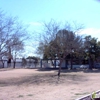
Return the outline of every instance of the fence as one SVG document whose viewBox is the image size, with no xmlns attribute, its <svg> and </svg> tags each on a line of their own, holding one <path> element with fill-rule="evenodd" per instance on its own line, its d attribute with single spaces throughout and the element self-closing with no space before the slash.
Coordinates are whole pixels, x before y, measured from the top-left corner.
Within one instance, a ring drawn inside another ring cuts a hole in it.
<svg viewBox="0 0 100 100">
<path fill-rule="evenodd" d="M 26 67 L 31 68 L 38 68 L 36 67 L 40 68 L 38 67 L 45 68 L 58 68 L 59 66 L 60 60 L 57 59 L 51 60 L 42 59 L 37 62 L 39 63 L 34 63 L 34 61 L 29 61 L 28 58 L 25 64 L 23 64 L 22 59 L 18 59 L 20 60 L 16 60 L 16 62 L 15 67 L 18 68 Z M 75 60 L 72 62 L 73 68 L 73 69 L 88 68 L 89 68 L 89 64 L 87 63 L 84 64 L 84 63 L 81 62 L 83 61 Z M 11 67 L 15 66 L 14 65 L 13 59 L 11 62 L 10 66 L 8 66 L 7 60 L 2 60 L 4 61 L 0 60 L 0 68 L 3 68 L 4 65 L 4 68 Z M 62 64 L 61 65 L 62 68 L 65 68 L 70 69 L 71 68 L 71 64 L 70 64 L 69 60 L 64 60 Z M 93 68 L 97 68 L 100 69 L 100 63 L 95 63 L 94 65 L 95 67 Z"/>
<path fill-rule="evenodd" d="M 41 58 L 40 63 L 41 68 L 58 68 L 60 63 L 60 60 L 54 59 L 55 60 L 50 60 L 42 59 Z M 68 65 L 65 60 L 64 62 L 63 60 L 62 66 L 61 64 L 62 68 L 64 68 Z"/>
<path fill-rule="evenodd" d="M 40 61 L 40 67 L 43 68 L 58 68 L 59 66 L 60 60 L 56 59 L 52 60 L 42 59 Z M 75 69 L 88 69 L 90 65 L 88 60 L 73 60 L 72 63 L 72 68 Z M 70 60 L 64 60 L 61 65 L 62 68 L 65 68 L 70 69 L 71 68 L 71 64 Z M 92 68 L 99 69 L 100 69 L 100 63 L 96 62 L 95 61 Z"/>
<path fill-rule="evenodd" d="M 56 59 L 52 60 L 41 59 L 40 64 L 41 68 L 58 68 L 60 63 L 60 60 Z M 73 60 L 72 65 L 73 65 L 73 69 L 77 68 L 75 69 L 82 68 L 89 68 L 89 64 L 87 63 L 82 63 L 82 61 L 77 60 Z M 71 66 L 70 60 L 64 60 L 61 65 L 62 68 L 70 68 Z"/>
<path fill-rule="evenodd" d="M 38 63 L 34 63 L 33 60 L 31 63 L 28 59 L 25 64 L 23 64 L 22 59 L 17 59 L 15 63 L 15 67 L 17 68 L 21 68 L 25 67 L 26 68 L 35 68 L 40 66 L 40 65 L 39 61 Z M 11 61 L 10 65 L 9 63 L 8 65 L 7 60 L 0 60 L 0 68 L 14 67 L 14 61 L 12 59 Z"/>
</svg>

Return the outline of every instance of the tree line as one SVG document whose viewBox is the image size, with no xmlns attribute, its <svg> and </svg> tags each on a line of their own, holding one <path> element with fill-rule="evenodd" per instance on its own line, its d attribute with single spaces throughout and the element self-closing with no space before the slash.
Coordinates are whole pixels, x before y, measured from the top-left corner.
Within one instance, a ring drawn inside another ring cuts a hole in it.
<svg viewBox="0 0 100 100">
<path fill-rule="evenodd" d="M 43 59 L 59 59 L 60 61 L 59 67 L 58 76 L 60 76 L 61 66 L 62 62 L 66 59 L 68 59 L 70 61 L 71 65 L 71 70 L 72 68 L 72 63 L 73 59 L 88 60 L 90 64 L 89 65 L 89 69 L 92 69 L 94 64 L 93 64 L 97 59 L 98 57 L 99 59 L 100 53 L 100 42 L 97 38 L 93 37 L 90 35 L 79 35 L 80 31 L 82 31 L 82 26 L 80 25 L 76 25 L 78 26 L 77 28 L 75 24 L 75 28 L 71 28 L 70 24 L 65 25 L 64 27 L 60 27 L 60 24 L 59 24 L 53 20 L 52 20 L 48 23 L 44 23 L 44 28 L 43 32 L 41 36 L 41 42 L 40 40 L 39 45 L 37 49 L 37 53 L 39 54 L 43 54 Z"/>
<path fill-rule="evenodd" d="M 90 67 L 88 68 L 92 69 L 93 67 L 93 62 L 97 60 L 97 59 L 100 55 L 100 42 L 97 38 L 90 36 L 92 35 L 87 36 L 78 34 L 82 31 L 83 27 L 83 25 L 76 23 L 75 23 L 72 25 L 67 22 L 63 26 L 62 23 L 59 23 L 54 20 L 51 20 L 51 21 L 47 23 L 43 22 L 43 31 L 42 31 L 38 34 L 39 36 L 39 38 L 37 38 L 39 44 L 36 49 L 36 53 L 39 55 L 43 55 L 43 59 L 55 59 L 55 58 L 60 60 L 60 65 L 58 73 L 59 76 L 60 74 L 61 66 L 62 62 L 66 59 L 69 59 L 71 63 L 71 70 L 72 68 L 72 63 L 73 59 L 86 59 L 90 61 Z M 16 58 L 16 56 L 21 53 L 24 52 L 25 41 L 29 41 L 29 39 L 30 39 L 28 34 L 27 27 L 25 26 L 20 22 L 19 22 L 17 17 L 6 16 L 4 12 L 0 10 L 0 59 L 2 62 L 3 64 L 3 58 L 6 56 L 8 59 L 8 63 L 12 61 L 10 60 L 13 59 L 14 65 L 15 68 Z M 31 38 L 34 42 L 33 38 L 35 37 Z M 37 33 L 33 35 L 35 36 Z"/>
<path fill-rule="evenodd" d="M 5 11 L 0 10 L 0 59 L 4 66 L 3 58 L 4 60 L 4 57 L 7 57 L 8 61 L 8 64 L 11 63 L 11 59 L 13 59 L 14 65 L 15 68 L 16 56 L 21 53 L 24 49 L 24 45 L 25 45 L 24 43 L 25 41 L 28 37 L 28 32 L 26 28 L 27 28 L 27 27 L 23 25 L 20 21 L 19 22 L 17 17 L 7 16 L 6 15 L 4 12 Z"/>
</svg>

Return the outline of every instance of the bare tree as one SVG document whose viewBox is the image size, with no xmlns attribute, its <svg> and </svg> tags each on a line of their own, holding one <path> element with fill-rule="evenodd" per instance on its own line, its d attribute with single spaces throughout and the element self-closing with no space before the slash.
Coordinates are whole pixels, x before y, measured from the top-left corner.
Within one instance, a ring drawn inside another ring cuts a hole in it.
<svg viewBox="0 0 100 100">
<path fill-rule="evenodd" d="M 0 50 L 1 60 L 3 56 L 7 56 L 9 60 L 13 59 L 13 53 L 11 53 L 15 51 L 17 52 L 21 50 L 22 50 L 22 49 L 24 45 L 23 46 L 25 39 L 26 41 L 27 36 L 27 32 L 26 28 L 28 27 L 23 26 L 18 20 L 16 17 L 9 17 L 2 13 L 4 12 L 0 11 Z"/>
<path fill-rule="evenodd" d="M 45 23 L 44 21 L 43 25 L 44 29 L 43 30 L 39 35 L 38 42 L 39 40 L 39 45 L 37 49 L 37 53 L 40 54 L 44 54 L 44 51 L 46 53 L 48 45 L 49 45 L 51 41 L 55 40 L 56 36 L 56 34 L 60 28 L 60 27 L 59 23 L 56 22 L 52 19 L 49 23 Z"/>
<path fill-rule="evenodd" d="M 60 60 L 60 64 L 58 73 L 58 77 L 59 75 L 60 77 L 61 65 L 67 55 L 70 54 L 71 56 L 72 52 L 74 52 L 79 51 L 81 48 L 83 42 L 82 40 L 82 36 L 81 36 L 75 33 L 78 31 L 78 28 L 77 31 L 75 29 L 74 31 L 68 30 L 69 26 L 69 24 L 66 25 L 66 29 L 64 26 L 64 28 L 60 28 L 60 25 L 53 20 L 53 21 L 51 20 L 50 22 L 46 24 L 45 22 L 44 25 L 44 33 L 42 33 L 42 37 L 41 38 L 43 39 L 41 39 L 39 47 L 38 46 L 39 53 L 42 53 L 46 55 L 47 57 L 47 58 L 51 56 L 52 56 L 52 57 L 56 55 Z M 72 64 L 72 61 L 71 62 Z"/>
<path fill-rule="evenodd" d="M 57 43 L 59 46 L 59 48 L 57 54 L 60 60 L 60 65 L 58 73 L 58 77 L 60 75 L 61 67 L 62 62 L 63 62 L 67 55 L 70 55 L 71 68 L 72 70 L 72 65 L 73 53 L 76 52 L 80 51 L 81 47 L 82 49 L 82 45 L 83 41 L 82 43 L 82 37 L 81 36 L 74 33 L 75 32 L 70 31 L 63 29 L 65 30 L 62 30 L 58 31 L 57 36 Z"/>
</svg>

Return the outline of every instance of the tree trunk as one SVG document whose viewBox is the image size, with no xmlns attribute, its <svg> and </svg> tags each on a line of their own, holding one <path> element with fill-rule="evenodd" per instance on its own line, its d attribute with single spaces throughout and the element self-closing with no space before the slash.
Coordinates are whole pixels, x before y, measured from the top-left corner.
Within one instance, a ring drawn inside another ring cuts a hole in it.
<svg viewBox="0 0 100 100">
<path fill-rule="evenodd" d="M 65 60 L 65 66 L 67 70 L 68 68 L 68 60 Z"/>
<path fill-rule="evenodd" d="M 4 68 L 4 62 L 5 61 L 1 60 L 3 67 L 1 68 Z"/>
<path fill-rule="evenodd" d="M 64 60 L 63 58 L 62 60 L 60 60 L 59 68 L 58 73 L 58 77 L 60 77 L 61 69 L 61 65 Z"/>
<path fill-rule="evenodd" d="M 41 69 L 42 67 L 42 60 L 41 58 L 40 63 Z"/>
<path fill-rule="evenodd" d="M 13 68 L 15 68 L 16 62 L 15 60 L 13 63 L 13 65 L 14 63 Z"/>
<path fill-rule="evenodd" d="M 4 61 L 3 63 L 3 69 L 4 67 Z"/>
<path fill-rule="evenodd" d="M 72 64 L 73 60 L 71 57 L 71 71 L 73 68 L 73 62 Z"/>
<path fill-rule="evenodd" d="M 56 69 L 56 58 L 54 61 L 54 66 Z"/>
<path fill-rule="evenodd" d="M 61 69 L 61 65 L 59 65 L 58 76 L 59 77 L 60 77 Z"/>
<path fill-rule="evenodd" d="M 89 58 L 89 69 L 92 70 L 93 66 L 93 60 L 90 56 Z"/>
</svg>

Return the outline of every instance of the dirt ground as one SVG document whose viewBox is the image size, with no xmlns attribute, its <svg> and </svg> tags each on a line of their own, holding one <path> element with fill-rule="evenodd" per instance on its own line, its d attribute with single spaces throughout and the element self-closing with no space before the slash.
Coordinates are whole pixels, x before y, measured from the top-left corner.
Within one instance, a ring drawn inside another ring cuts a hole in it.
<svg viewBox="0 0 100 100">
<path fill-rule="evenodd" d="M 30 69 L 14 69 L 10 68 L 8 69 L 0 69 L 0 100 L 74 100 L 78 98 L 91 93 L 100 89 L 100 72 L 99 70 L 89 71 L 88 70 L 84 71 L 62 71 L 61 76 L 59 79 L 57 75 L 57 70 L 48 70 Z"/>
</svg>

